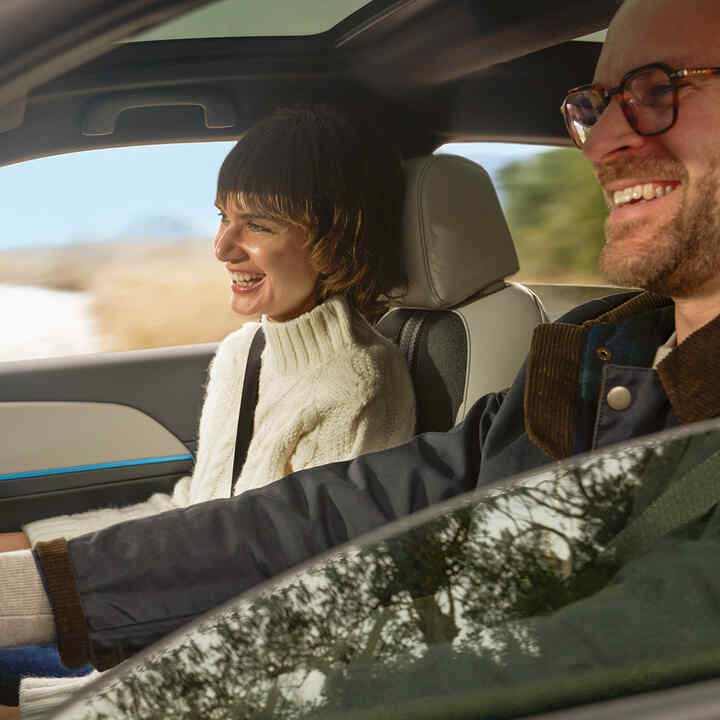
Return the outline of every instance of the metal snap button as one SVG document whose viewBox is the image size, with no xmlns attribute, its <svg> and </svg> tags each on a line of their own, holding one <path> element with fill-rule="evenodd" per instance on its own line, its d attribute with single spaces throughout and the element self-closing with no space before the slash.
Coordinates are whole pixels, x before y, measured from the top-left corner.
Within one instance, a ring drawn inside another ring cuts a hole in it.
<svg viewBox="0 0 720 720">
<path fill-rule="evenodd" d="M 596 356 L 601 360 L 605 362 L 610 361 L 612 356 L 611 351 L 605 347 L 601 347 L 596 350 Z"/>
<path fill-rule="evenodd" d="M 628 408 L 632 402 L 632 395 L 628 388 L 621 386 L 614 386 L 607 394 L 606 399 L 610 408 L 617 411 L 622 411 Z"/>
</svg>

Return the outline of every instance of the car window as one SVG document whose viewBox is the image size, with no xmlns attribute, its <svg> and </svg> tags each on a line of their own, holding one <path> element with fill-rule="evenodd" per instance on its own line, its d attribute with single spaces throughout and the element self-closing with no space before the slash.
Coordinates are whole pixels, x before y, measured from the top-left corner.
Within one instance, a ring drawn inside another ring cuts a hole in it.
<svg viewBox="0 0 720 720">
<path fill-rule="evenodd" d="M 3 314 L 3 334 L 0 340 L 0 361 L 91 352 L 125 350 L 218 340 L 243 322 L 229 310 L 228 286 L 222 266 L 213 256 L 212 243 L 218 218 L 214 205 L 217 171 L 232 143 L 208 142 L 105 149 L 43 158 L 1 168 L 2 190 L 0 201 L 3 229 L 0 238 L 0 306 L 13 310 Z"/>
<path fill-rule="evenodd" d="M 11 308 L 0 344 L 0 361 L 157 347 L 219 340 L 243 322 L 228 309 L 226 284 L 221 265 L 212 257 L 211 242 L 217 225 L 213 202 L 217 171 L 232 143 L 206 142 L 104 149 L 43 158 L 0 168 L 3 186 L 0 208 L 4 221 L 0 244 L 0 304 Z M 515 279 L 530 282 L 597 282 L 597 256 L 602 243 L 604 203 L 587 164 L 576 150 L 501 143 L 450 143 L 437 152 L 459 154 L 483 165 L 493 178 L 518 249 L 521 270 Z"/>
<path fill-rule="evenodd" d="M 603 225 L 607 216 L 606 204 L 589 164 L 577 149 L 506 143 L 449 143 L 439 148 L 437 152 L 461 155 L 483 165 L 493 179 L 518 252 L 520 271 L 513 279 L 530 283 L 563 283 L 600 284 L 604 282 L 598 270 L 598 257 L 604 243 Z"/>
<path fill-rule="evenodd" d="M 712 487 L 720 454 L 720 425 L 714 422 L 670 431 L 560 463 L 461 498 L 386 527 L 363 541 L 244 595 L 112 671 L 58 718 L 204 717 L 223 718 L 478 718 L 511 717 L 660 688 L 719 674 L 716 564 L 718 516 L 713 490 L 691 509 L 672 496 L 697 498 L 697 487 Z"/>
</svg>

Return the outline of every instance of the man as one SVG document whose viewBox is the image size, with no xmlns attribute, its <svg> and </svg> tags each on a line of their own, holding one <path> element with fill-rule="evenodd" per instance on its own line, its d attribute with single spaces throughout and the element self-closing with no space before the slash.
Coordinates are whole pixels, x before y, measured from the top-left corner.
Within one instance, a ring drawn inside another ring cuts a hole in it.
<svg viewBox="0 0 720 720">
<path fill-rule="evenodd" d="M 652 291 L 592 302 L 569 313 L 562 322 L 537 328 L 527 362 L 510 390 L 480 399 L 460 426 L 445 434 L 423 436 L 392 450 L 294 474 L 259 491 L 109 528 L 95 535 L 38 545 L 36 552 L 42 579 L 28 550 L 0 555 L 0 644 L 30 644 L 57 639 L 64 662 L 71 667 L 91 660 L 98 669 L 107 668 L 199 614 L 267 578 L 380 525 L 472 488 L 570 455 L 646 433 L 720 415 L 720 388 L 712 363 L 720 335 L 720 161 L 715 135 L 720 124 L 720 76 L 673 71 L 720 66 L 720 15 L 715 0 L 626 0 L 613 22 L 596 71 L 596 87 L 570 93 L 565 107 L 570 129 L 595 171 L 611 207 L 602 262 L 608 280 Z M 658 61 L 662 66 L 630 72 Z"/>
</svg>

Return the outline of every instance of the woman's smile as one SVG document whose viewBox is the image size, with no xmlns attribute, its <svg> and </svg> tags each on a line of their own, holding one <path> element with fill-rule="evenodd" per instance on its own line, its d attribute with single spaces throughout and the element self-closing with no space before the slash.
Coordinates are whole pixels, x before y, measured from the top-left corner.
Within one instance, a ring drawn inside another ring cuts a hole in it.
<svg viewBox="0 0 720 720">
<path fill-rule="evenodd" d="M 265 275 L 261 273 L 255 273 L 241 272 L 230 270 L 232 282 L 231 288 L 233 293 L 245 294 L 250 293 L 258 289 L 264 283 Z"/>
</svg>

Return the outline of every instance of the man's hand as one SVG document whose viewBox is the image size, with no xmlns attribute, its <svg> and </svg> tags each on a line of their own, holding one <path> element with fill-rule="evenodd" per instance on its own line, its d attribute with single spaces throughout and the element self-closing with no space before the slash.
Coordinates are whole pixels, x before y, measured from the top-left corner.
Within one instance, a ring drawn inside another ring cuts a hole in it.
<svg viewBox="0 0 720 720">
<path fill-rule="evenodd" d="M 19 707 L 12 707 L 8 706 L 0 705 L 0 720 L 20 720 L 21 716 Z"/>
<path fill-rule="evenodd" d="M 25 549 L 30 549 L 31 546 L 28 537 L 23 531 L 18 532 L 0 533 L 0 553 Z M 2 720 L 2 715 L 0 715 L 0 720 Z"/>
</svg>

